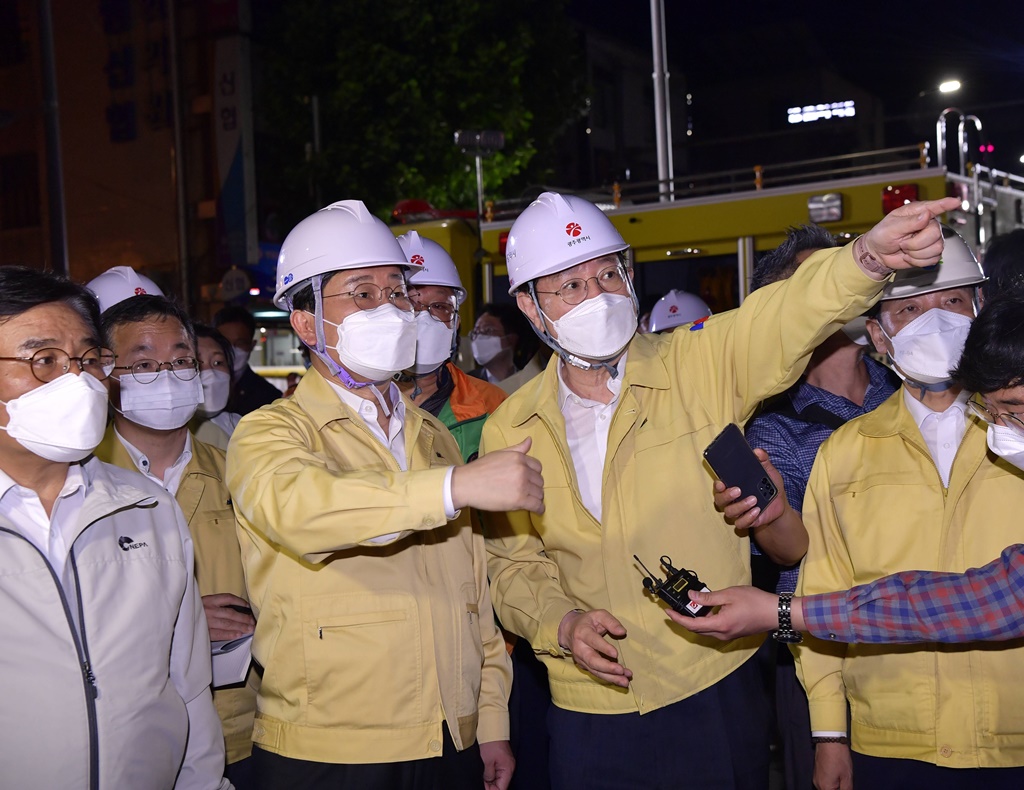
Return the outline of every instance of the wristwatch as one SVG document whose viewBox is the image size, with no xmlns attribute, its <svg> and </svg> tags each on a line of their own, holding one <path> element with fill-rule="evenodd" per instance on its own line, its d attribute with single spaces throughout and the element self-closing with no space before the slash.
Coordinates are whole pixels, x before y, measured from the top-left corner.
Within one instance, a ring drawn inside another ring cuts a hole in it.
<svg viewBox="0 0 1024 790">
<path fill-rule="evenodd" d="M 793 595 L 790 593 L 783 593 L 779 595 L 778 606 L 778 629 L 773 632 L 773 637 L 777 642 L 789 644 L 795 644 L 802 642 L 802 635 L 793 629 L 791 617 L 791 607 Z"/>
</svg>

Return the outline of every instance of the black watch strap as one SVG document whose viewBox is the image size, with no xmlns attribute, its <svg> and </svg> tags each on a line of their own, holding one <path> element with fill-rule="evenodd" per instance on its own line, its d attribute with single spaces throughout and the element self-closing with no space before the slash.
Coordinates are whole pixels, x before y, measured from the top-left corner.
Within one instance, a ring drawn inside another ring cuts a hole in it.
<svg viewBox="0 0 1024 790">
<path fill-rule="evenodd" d="M 778 629 L 773 632 L 773 638 L 780 643 L 794 644 L 802 642 L 802 635 L 793 629 L 792 625 L 791 614 L 792 601 L 793 595 L 790 593 L 783 593 L 779 595 L 778 606 Z"/>
</svg>

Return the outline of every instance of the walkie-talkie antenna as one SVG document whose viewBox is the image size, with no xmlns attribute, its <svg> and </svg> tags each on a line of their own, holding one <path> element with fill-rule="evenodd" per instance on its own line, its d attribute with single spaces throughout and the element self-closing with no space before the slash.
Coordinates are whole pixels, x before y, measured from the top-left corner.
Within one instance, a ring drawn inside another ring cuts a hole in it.
<svg viewBox="0 0 1024 790">
<path fill-rule="evenodd" d="M 635 553 L 633 557 L 645 572 L 647 576 L 653 579 L 657 579 L 644 564 Z"/>
</svg>

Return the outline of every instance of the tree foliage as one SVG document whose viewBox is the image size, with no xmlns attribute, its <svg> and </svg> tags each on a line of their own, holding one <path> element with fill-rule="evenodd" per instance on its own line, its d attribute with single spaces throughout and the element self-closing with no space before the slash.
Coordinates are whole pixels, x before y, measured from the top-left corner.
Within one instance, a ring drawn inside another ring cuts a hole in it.
<svg viewBox="0 0 1024 790">
<path fill-rule="evenodd" d="M 262 187 L 274 192 L 284 214 L 298 217 L 315 207 L 310 185 L 317 184 L 322 202 L 357 197 L 383 215 L 401 198 L 425 198 L 438 207 L 476 206 L 476 180 L 473 160 L 455 147 L 452 134 L 458 129 L 496 129 L 506 133 L 506 149 L 484 160 L 485 194 L 490 198 L 514 196 L 525 184 L 544 180 L 549 168 L 552 139 L 580 114 L 584 103 L 581 47 L 564 14 L 565 0 L 505 0 L 502 4 L 480 0 L 289 0 L 280 10 L 257 53 L 262 60 L 256 113 L 264 120 L 258 153 Z M 314 139 L 310 95 L 319 101 L 321 153 L 307 158 L 306 145 Z"/>
</svg>

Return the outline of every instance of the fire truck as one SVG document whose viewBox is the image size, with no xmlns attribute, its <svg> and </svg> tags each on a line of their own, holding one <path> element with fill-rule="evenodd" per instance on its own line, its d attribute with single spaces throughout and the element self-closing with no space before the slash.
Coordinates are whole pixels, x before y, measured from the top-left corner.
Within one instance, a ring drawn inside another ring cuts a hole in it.
<svg viewBox="0 0 1024 790">
<path fill-rule="evenodd" d="M 672 287 L 698 293 L 716 312 L 736 307 L 749 292 L 750 275 L 757 255 L 782 243 L 787 227 L 814 222 L 842 238 L 852 238 L 870 228 L 888 212 L 909 201 L 936 199 L 951 195 L 961 198 L 961 207 L 945 217 L 981 256 L 991 237 L 1023 226 L 1024 178 L 969 161 L 964 116 L 960 116 L 958 168 L 948 166 L 944 122 L 941 118 L 934 162 L 930 143 L 677 178 L 674 183 L 613 184 L 606 188 L 578 193 L 600 206 L 630 245 L 642 311 Z M 482 302 L 507 300 L 508 279 L 504 256 L 506 239 L 512 222 L 528 201 L 491 203 L 479 225 L 472 215 L 447 215 L 418 200 L 396 206 L 394 232 L 399 235 L 413 229 L 443 245 L 451 254 L 471 295 L 464 307 L 462 326 L 468 331 Z"/>
</svg>

